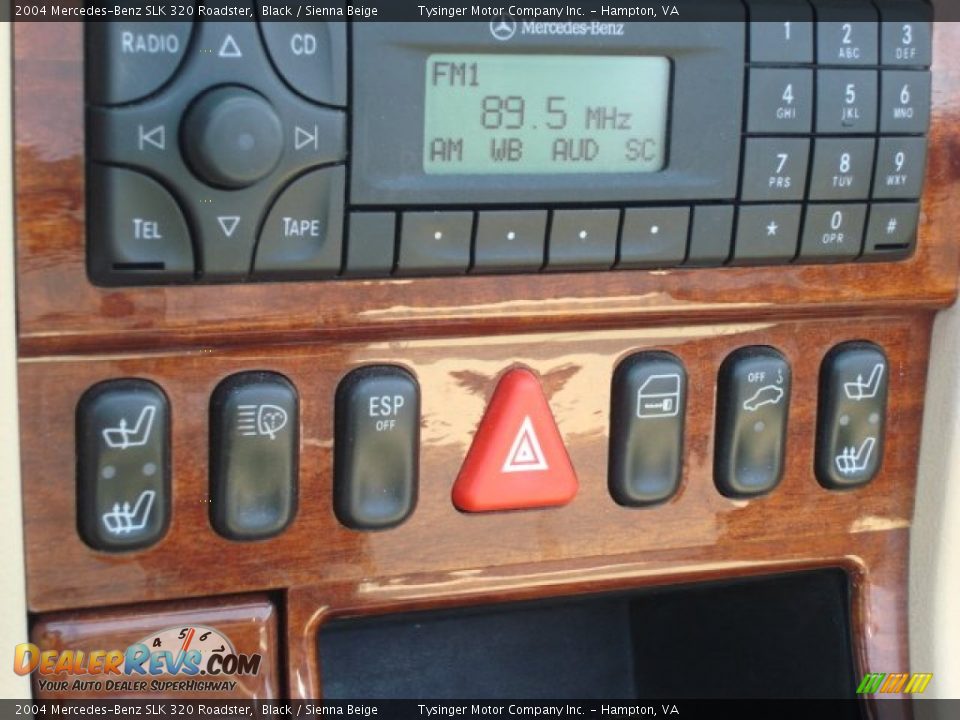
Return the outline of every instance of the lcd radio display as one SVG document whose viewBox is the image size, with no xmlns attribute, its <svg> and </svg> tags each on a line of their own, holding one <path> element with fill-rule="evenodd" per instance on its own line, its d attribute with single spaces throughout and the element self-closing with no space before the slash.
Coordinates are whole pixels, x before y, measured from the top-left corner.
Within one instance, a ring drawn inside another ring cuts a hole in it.
<svg viewBox="0 0 960 720">
<path fill-rule="evenodd" d="M 671 63 L 666 57 L 466 54 L 431 54 L 426 61 L 423 170 L 428 174 L 615 173 L 646 173 L 660 171 L 665 165 Z"/>
</svg>

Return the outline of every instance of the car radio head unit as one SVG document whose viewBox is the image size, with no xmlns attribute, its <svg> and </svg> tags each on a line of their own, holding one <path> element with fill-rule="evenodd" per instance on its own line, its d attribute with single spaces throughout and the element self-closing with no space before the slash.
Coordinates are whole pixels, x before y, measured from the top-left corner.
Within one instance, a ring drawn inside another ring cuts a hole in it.
<svg viewBox="0 0 960 720">
<path fill-rule="evenodd" d="M 887 18 L 869 3 L 833 12 L 822 6 L 786 23 L 749 20 L 741 2 L 721 2 L 726 22 L 269 22 L 163 22 L 167 42 L 161 55 L 137 53 L 139 23 L 91 23 L 87 30 L 87 113 L 88 273 L 98 285 L 390 277 L 893 260 L 910 256 L 917 237 L 931 107 L 931 22 Z"/>
<path fill-rule="evenodd" d="M 735 195 L 740 148 L 745 30 L 743 23 L 619 24 L 619 35 L 535 33 L 529 28 L 543 23 L 517 23 L 512 36 L 497 35 L 497 23 L 375 23 L 354 27 L 354 83 L 352 200 L 356 205 L 523 204 L 731 198 Z"/>
</svg>

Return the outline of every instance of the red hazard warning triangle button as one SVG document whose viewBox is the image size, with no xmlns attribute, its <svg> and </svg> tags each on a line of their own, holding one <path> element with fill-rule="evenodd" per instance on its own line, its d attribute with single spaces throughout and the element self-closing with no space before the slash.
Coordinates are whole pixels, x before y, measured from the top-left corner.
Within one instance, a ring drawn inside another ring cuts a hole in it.
<svg viewBox="0 0 960 720">
<path fill-rule="evenodd" d="M 470 512 L 523 509 L 564 505 L 572 500 L 578 489 L 577 479 L 546 399 L 535 375 L 526 369 L 514 369 L 504 375 L 498 384 L 453 488 L 453 503 L 460 510 Z"/>
</svg>

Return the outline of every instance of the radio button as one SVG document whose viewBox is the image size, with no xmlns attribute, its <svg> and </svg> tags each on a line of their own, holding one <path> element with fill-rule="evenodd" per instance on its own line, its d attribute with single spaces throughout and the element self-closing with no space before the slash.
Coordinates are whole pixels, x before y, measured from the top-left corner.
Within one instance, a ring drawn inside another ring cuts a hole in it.
<svg viewBox="0 0 960 720">
<path fill-rule="evenodd" d="M 443 211 L 439 212 L 407 212 L 402 215 L 398 264 L 398 273 L 407 275 L 452 274 L 466 273 L 469 264 L 473 218 L 473 213 L 466 211 L 461 212 Z"/>
<path fill-rule="evenodd" d="M 855 259 L 861 252 L 866 216 L 866 204 L 845 204 L 843 205 L 809 205 L 806 212 L 800 255 L 802 260 L 839 261 Z"/>
<path fill-rule="evenodd" d="M 167 22 L 86 22 L 87 70 L 87 88 L 88 100 L 93 103 L 110 105 L 131 102 L 150 95 L 166 83 L 176 71 L 186 53 L 192 28 L 192 22 L 171 21 Z"/>
<path fill-rule="evenodd" d="M 390 274 L 393 268 L 395 252 L 396 216 L 394 212 L 371 212 L 367 213 L 355 212 L 350 215 L 345 274 L 354 277 L 386 276 Z"/>
<path fill-rule="evenodd" d="M 906 257 L 913 251 L 916 241 L 919 219 L 919 203 L 874 203 L 871 207 L 863 254 L 864 258 L 883 260 L 898 259 Z"/>
<path fill-rule="evenodd" d="M 817 62 L 823 65 L 878 65 L 878 31 L 877 14 L 869 0 L 815 0 L 814 4 L 817 12 Z"/>
<path fill-rule="evenodd" d="M 750 26 L 750 62 L 793 63 L 804 64 L 813 62 L 813 10 L 805 0 L 749 0 Z"/>
<path fill-rule="evenodd" d="M 801 205 L 748 205 L 739 207 L 737 229 L 733 259 L 733 264 L 739 265 L 785 263 L 792 260 L 796 254 L 799 235 L 801 212 Z"/>
<path fill-rule="evenodd" d="M 752 138 L 747 140 L 743 172 L 742 199 L 746 201 L 779 201 L 802 200 L 804 195 L 809 158 L 810 139 L 774 138 Z"/>
<path fill-rule="evenodd" d="M 621 231 L 620 252 L 617 268 L 669 267 L 681 264 L 685 260 L 690 219 L 690 208 L 629 208 L 625 210 L 624 219 Z"/>
<path fill-rule="evenodd" d="M 476 232 L 474 270 L 484 272 L 504 272 L 528 270 L 537 271 L 543 266 L 545 237 L 547 221 L 547 211 L 501 211 L 479 212 Z"/>
<path fill-rule="evenodd" d="M 811 70 L 803 69 L 751 69 L 749 76 L 748 133 L 772 133 L 777 134 L 810 133 L 813 110 L 813 75 Z"/>
<path fill-rule="evenodd" d="M 932 59 L 932 28 L 933 10 L 927 3 L 896 0 L 878 0 L 881 19 L 881 64 L 886 65 L 911 66 L 930 66 Z"/>
<path fill-rule="evenodd" d="M 268 52 L 280 75 L 293 89 L 311 100 L 333 106 L 346 106 L 346 22 L 306 22 L 302 23 L 261 21 L 260 26 Z"/>
<path fill-rule="evenodd" d="M 685 265 L 699 267 L 719 266 L 724 264 L 730 256 L 734 216 L 734 207 L 729 205 L 707 205 L 694 208 L 689 250 Z"/>
<path fill-rule="evenodd" d="M 882 97 L 880 115 L 880 132 L 885 134 L 890 133 L 912 133 L 921 134 L 927 132 L 930 121 L 931 99 L 931 73 L 927 71 L 884 71 L 881 76 L 882 86 Z"/>
<path fill-rule="evenodd" d="M 817 133 L 852 133 L 871 134 L 876 132 L 877 124 L 878 84 L 876 71 L 860 70 L 822 70 L 818 72 Z"/>
<path fill-rule="evenodd" d="M 551 225 L 547 267 L 551 270 L 586 269 L 610 269 L 615 263 L 620 210 L 596 210 L 554 210 Z"/>
<path fill-rule="evenodd" d="M 877 154 L 876 174 L 873 191 L 874 198 L 883 199 L 917 199 L 921 196 L 927 151 L 927 139 L 920 137 L 906 137 L 902 138 L 881 138 Z"/>
<path fill-rule="evenodd" d="M 341 264 L 344 191 L 344 171 L 342 167 L 318 170 L 300 178 L 287 187 L 275 202 L 261 230 L 254 267 L 256 277 L 271 277 L 288 279 L 304 277 L 332 276 L 338 272 Z"/>
<path fill-rule="evenodd" d="M 866 200 L 869 194 L 875 144 L 873 139 L 847 139 L 818 139 L 815 143 L 814 161 L 809 195 L 811 200 Z"/>
</svg>

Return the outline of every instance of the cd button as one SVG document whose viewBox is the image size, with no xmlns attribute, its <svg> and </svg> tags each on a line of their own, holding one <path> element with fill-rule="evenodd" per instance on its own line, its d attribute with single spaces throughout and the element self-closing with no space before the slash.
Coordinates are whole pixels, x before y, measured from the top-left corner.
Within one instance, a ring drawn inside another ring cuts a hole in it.
<svg viewBox="0 0 960 720">
<path fill-rule="evenodd" d="M 547 211 L 504 211 L 500 212 L 482 212 L 478 214 L 474 268 L 478 271 L 487 272 L 529 270 L 539 270 L 543 263 L 545 234 L 547 218 Z"/>
<path fill-rule="evenodd" d="M 620 210 L 559 210 L 553 212 L 548 253 L 548 268 L 552 270 L 585 269 L 610 269 L 615 261 Z"/>
<path fill-rule="evenodd" d="M 346 106 L 346 22 L 278 22 L 270 20 L 259 23 L 269 53 L 280 75 L 298 92 L 313 101 L 335 106 Z"/>
</svg>

